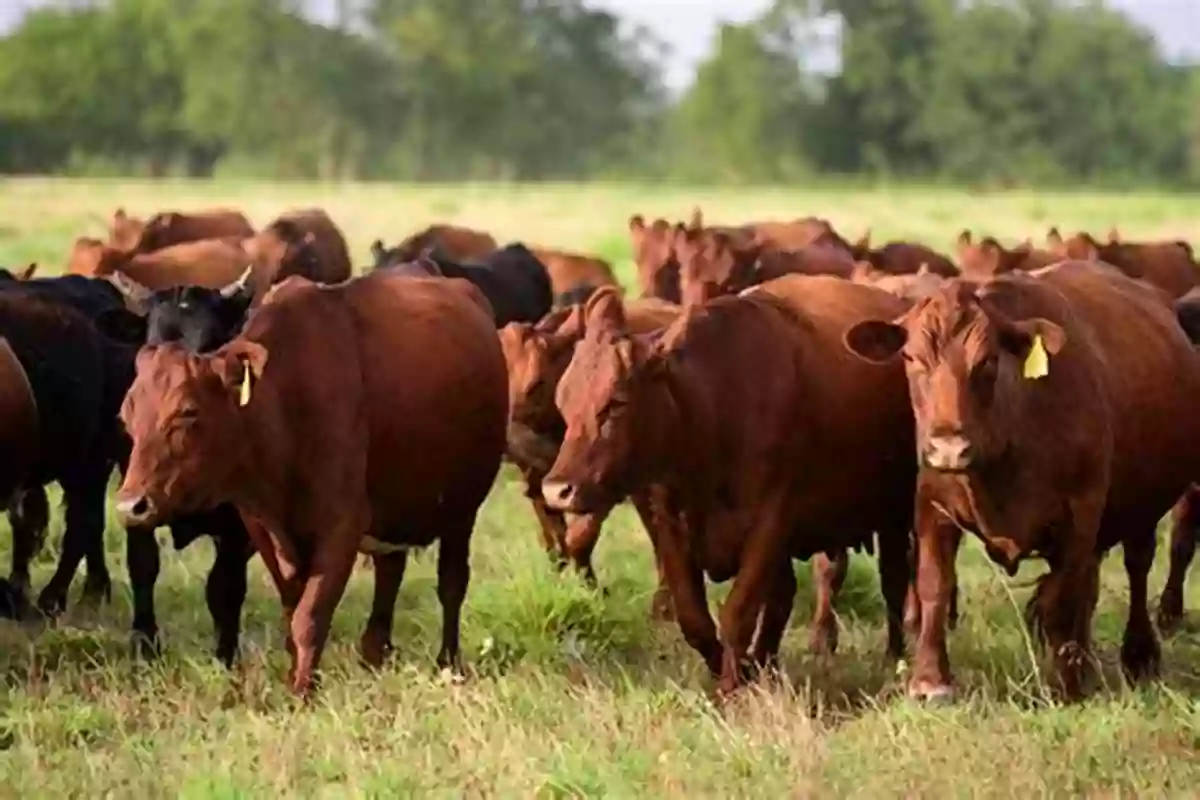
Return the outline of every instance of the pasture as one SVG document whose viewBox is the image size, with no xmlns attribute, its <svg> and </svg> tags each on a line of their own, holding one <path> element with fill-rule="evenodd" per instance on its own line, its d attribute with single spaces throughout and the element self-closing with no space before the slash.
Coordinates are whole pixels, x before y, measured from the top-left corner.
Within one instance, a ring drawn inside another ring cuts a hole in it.
<svg viewBox="0 0 1200 800">
<path fill-rule="evenodd" d="M 783 651 L 787 682 L 750 689 L 721 711 L 707 699 L 712 683 L 673 623 L 653 623 L 647 615 L 655 574 L 649 544 L 630 508 L 620 507 L 607 524 L 595 559 L 603 594 L 549 567 L 515 471 L 505 468 L 481 515 L 473 540 L 471 585 L 464 611 L 463 646 L 469 677 L 461 686 L 438 675 L 433 666 L 440 626 L 433 559 L 426 553 L 411 563 L 399 600 L 391 663 L 377 676 L 359 666 L 355 647 L 370 605 L 370 574 L 360 568 L 338 609 L 324 661 L 325 683 L 312 709 L 298 708 L 286 688 L 278 597 L 261 563 L 252 561 L 239 667 L 232 677 L 216 664 L 203 584 L 214 552 L 207 538 L 180 555 L 160 531 L 163 564 L 156 597 L 167 652 L 154 664 L 133 661 L 128 642 L 130 610 L 123 531 L 111 519 L 106 537 L 115 595 L 97 614 L 73 608 L 54 629 L 0 623 L 0 796 L 513 796 L 889 797 L 1193 796 L 1200 781 L 1200 613 L 1164 644 L 1162 682 L 1129 690 L 1116 663 L 1128 592 L 1118 552 L 1106 559 L 1095 626 L 1102 686 L 1081 705 L 1063 707 L 1050 700 L 1020 615 L 1036 565 L 1010 580 L 970 541 L 958 559 L 962 619 L 949 641 L 961 698 L 952 706 L 922 706 L 903 695 L 903 666 L 884 662 L 884 614 L 874 559 L 855 554 L 838 606 L 842 634 L 836 656 L 808 655 L 806 626 L 812 607 L 808 567 L 796 564 L 801 587 Z M 599 186 L 432 186 L 77 182 L 24 180 L 0 183 L 0 265 L 14 267 L 38 260 L 45 275 L 58 270 L 75 235 L 102 233 L 104 217 L 120 204 L 132 212 L 226 204 L 240 207 L 259 225 L 289 206 L 322 205 L 344 229 L 357 263 L 365 266 L 374 237 L 391 244 L 430 221 L 452 221 L 492 231 L 498 239 L 589 251 L 613 260 L 627 286 L 633 285 L 625 222 L 632 212 L 683 219 L 698 202 L 711 222 L 820 214 L 852 238 L 869 226 L 876 240 L 911 237 L 948 252 L 961 229 L 1040 242 L 1048 226 L 1104 232 L 1115 223 L 1127 237 L 1200 239 L 1200 199 L 1181 196 L 1012 193 L 980 195 L 930 188 L 765 190 Z M 40 589 L 54 565 L 63 522 L 57 513 L 33 578 Z M 1162 544 L 1150 585 L 1156 602 L 1167 567 Z M 1200 608 L 1199 578 L 1188 585 L 1187 607 Z M 0 569 L 7 570 L 10 539 L 0 530 Z"/>
</svg>

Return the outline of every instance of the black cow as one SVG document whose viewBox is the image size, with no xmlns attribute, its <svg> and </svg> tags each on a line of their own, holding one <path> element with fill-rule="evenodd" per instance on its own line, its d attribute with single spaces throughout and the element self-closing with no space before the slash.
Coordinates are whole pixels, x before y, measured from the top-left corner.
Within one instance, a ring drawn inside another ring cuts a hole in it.
<svg viewBox="0 0 1200 800">
<path fill-rule="evenodd" d="M 427 249 L 416 263 L 408 261 L 394 248 L 389 250 L 380 244 L 372 249 L 375 257 L 375 268 L 392 268 L 467 280 L 479 288 L 492 306 L 496 327 L 501 328 L 513 321 L 535 323 L 551 311 L 554 299 L 549 275 L 546 268 L 530 250 L 521 244 L 511 244 L 491 252 L 477 263 L 468 263 L 453 261 L 432 248 Z"/>
<path fill-rule="evenodd" d="M 63 548 L 57 570 L 38 598 L 38 608 L 54 616 L 65 608 L 67 595 L 80 561 L 86 558 L 88 567 L 84 591 L 85 602 L 94 603 L 111 595 L 111 582 L 102 550 L 107 486 L 112 469 L 128 449 L 116 415 L 133 375 L 133 349 L 110 342 L 97 331 L 92 321 L 101 311 L 123 307 L 122 295 L 106 281 L 73 276 L 22 281 L 0 279 L 0 334 L 8 343 L 24 371 L 40 418 L 37 453 L 16 496 L 6 496 L 13 530 L 13 574 L 4 611 L 20 614 L 29 582 L 29 563 L 36 552 L 49 517 L 43 486 L 56 481 L 62 487 L 67 510 Z M 131 574 L 139 558 L 130 550 Z"/>
<path fill-rule="evenodd" d="M 119 344 L 133 347 L 178 342 L 199 353 L 219 348 L 237 335 L 244 323 L 254 295 L 243 280 L 221 290 L 193 287 L 177 287 L 156 292 L 147 300 L 148 314 L 142 316 L 119 309 L 102 314 L 97 323 L 102 332 Z M 181 550 L 203 535 L 212 535 L 216 546 L 216 556 L 206 583 L 206 600 L 217 635 L 216 657 L 227 666 L 231 666 L 236 656 L 240 631 L 241 612 L 247 590 L 247 563 L 255 552 L 242 519 L 234 506 L 223 504 L 210 511 L 185 515 L 172 519 L 169 524 L 174 548 Z M 145 590 L 146 605 L 143 610 L 149 626 L 154 626 L 153 590 L 157 572 L 138 576 L 150 585 Z M 155 549 L 153 562 L 157 565 L 157 544 L 151 532 L 144 537 Z"/>
</svg>

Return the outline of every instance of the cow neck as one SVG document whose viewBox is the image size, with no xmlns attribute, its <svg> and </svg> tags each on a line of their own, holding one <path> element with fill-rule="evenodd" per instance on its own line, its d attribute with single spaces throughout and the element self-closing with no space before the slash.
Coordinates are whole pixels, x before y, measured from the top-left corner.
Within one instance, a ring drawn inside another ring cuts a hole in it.
<svg viewBox="0 0 1200 800">
<path fill-rule="evenodd" d="M 948 517 L 951 522 L 981 538 L 991 558 L 1003 566 L 1011 575 L 1015 573 L 1021 557 L 1027 553 L 1032 544 L 1030 525 L 1030 509 L 1026 493 L 1019 491 L 1015 473 L 1007 469 L 1010 456 L 1004 458 L 990 474 L 955 475 L 951 480 L 961 494 L 972 524 L 964 526 L 962 521 L 941 508 L 940 513 Z"/>
</svg>

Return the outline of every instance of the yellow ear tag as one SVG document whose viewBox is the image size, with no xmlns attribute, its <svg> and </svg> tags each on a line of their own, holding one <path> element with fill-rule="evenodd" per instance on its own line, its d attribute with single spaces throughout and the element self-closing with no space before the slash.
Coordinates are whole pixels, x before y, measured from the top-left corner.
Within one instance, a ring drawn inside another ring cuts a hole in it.
<svg viewBox="0 0 1200 800">
<path fill-rule="evenodd" d="M 1035 380 L 1047 376 L 1049 371 L 1048 355 L 1040 334 L 1034 336 L 1030 351 L 1024 363 L 1023 374 L 1026 379 Z"/>
<path fill-rule="evenodd" d="M 243 407 L 247 405 L 250 399 L 251 393 L 251 370 L 248 364 L 244 368 L 244 375 L 240 390 L 239 406 Z"/>
</svg>

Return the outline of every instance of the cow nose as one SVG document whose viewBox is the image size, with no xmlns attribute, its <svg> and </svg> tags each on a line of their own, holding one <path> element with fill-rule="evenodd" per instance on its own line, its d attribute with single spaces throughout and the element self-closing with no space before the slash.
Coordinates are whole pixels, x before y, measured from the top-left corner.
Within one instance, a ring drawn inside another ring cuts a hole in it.
<svg viewBox="0 0 1200 800">
<path fill-rule="evenodd" d="M 974 449 L 970 440 L 960 434 L 931 436 L 927 441 L 923 453 L 924 465 L 934 470 L 949 471 L 964 471 L 970 467 L 974 458 Z"/>
<path fill-rule="evenodd" d="M 542 487 L 543 498 L 550 507 L 559 510 L 568 510 L 572 505 L 576 496 L 576 488 L 567 482 L 555 481 L 550 482 L 543 482 Z"/>
<path fill-rule="evenodd" d="M 122 525 L 128 527 L 147 523 L 154 516 L 155 506 L 146 495 L 127 498 L 119 498 L 116 504 L 116 511 L 118 518 Z"/>
</svg>

